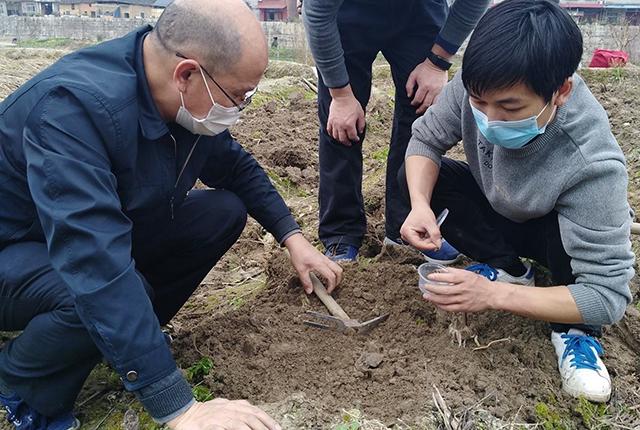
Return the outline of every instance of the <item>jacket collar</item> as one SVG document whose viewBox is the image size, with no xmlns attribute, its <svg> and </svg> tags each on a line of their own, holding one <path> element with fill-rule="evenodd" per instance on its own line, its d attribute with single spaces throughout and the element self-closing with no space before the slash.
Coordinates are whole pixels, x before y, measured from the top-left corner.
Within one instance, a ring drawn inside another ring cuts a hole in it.
<svg viewBox="0 0 640 430">
<path fill-rule="evenodd" d="M 139 124 L 143 137 L 148 140 L 157 140 L 169 133 L 167 125 L 161 116 L 151 94 L 144 67 L 143 54 L 143 42 L 152 29 L 150 24 L 138 30 L 136 40 L 135 62 L 134 66 L 138 79 Z"/>
</svg>

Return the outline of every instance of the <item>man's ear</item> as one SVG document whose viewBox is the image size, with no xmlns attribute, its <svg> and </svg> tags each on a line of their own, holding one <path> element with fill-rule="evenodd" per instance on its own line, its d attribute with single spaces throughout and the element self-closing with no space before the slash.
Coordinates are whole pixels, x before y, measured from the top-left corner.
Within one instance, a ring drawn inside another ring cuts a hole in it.
<svg viewBox="0 0 640 430">
<path fill-rule="evenodd" d="M 559 107 L 563 106 L 567 101 L 570 97 L 573 86 L 573 77 L 567 78 L 559 89 L 556 97 L 555 104 Z"/>
<path fill-rule="evenodd" d="M 199 66 L 197 62 L 189 59 L 185 59 L 177 64 L 174 70 L 173 79 L 178 89 L 182 93 L 186 93 L 188 84 L 194 73 L 198 71 Z"/>
</svg>

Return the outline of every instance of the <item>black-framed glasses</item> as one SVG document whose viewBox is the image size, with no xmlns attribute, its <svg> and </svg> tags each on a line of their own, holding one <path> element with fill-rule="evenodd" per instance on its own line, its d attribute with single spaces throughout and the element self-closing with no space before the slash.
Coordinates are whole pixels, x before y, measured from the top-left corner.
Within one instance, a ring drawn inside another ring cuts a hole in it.
<svg viewBox="0 0 640 430">
<path fill-rule="evenodd" d="M 251 103 L 253 95 L 257 92 L 257 87 L 252 90 L 245 93 L 243 100 L 238 104 L 224 89 L 202 65 L 198 63 L 200 67 L 204 72 L 211 80 L 220 90 L 233 104 L 240 111 L 244 110 L 247 106 Z M 189 59 L 189 58 L 182 54 L 176 51 L 175 55 L 180 58 Z"/>
</svg>

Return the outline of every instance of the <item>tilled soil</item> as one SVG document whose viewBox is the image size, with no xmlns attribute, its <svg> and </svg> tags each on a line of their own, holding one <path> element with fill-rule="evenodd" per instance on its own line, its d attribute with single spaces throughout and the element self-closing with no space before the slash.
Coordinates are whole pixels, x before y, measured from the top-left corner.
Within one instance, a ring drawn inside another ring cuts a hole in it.
<svg viewBox="0 0 640 430">
<path fill-rule="evenodd" d="M 415 268 L 420 261 L 415 254 L 387 250 L 377 257 L 346 267 L 345 280 L 335 297 L 352 317 L 362 320 L 389 312 L 389 320 L 367 336 L 348 336 L 303 326 L 305 310 L 326 311 L 319 301 L 303 293 L 283 253 L 256 241 L 234 247 L 232 255 L 244 254 L 262 257 L 268 288 L 241 308 L 178 324 L 176 347 L 180 361 L 188 366 L 204 355 L 215 358 L 216 372 L 205 380 L 217 395 L 247 399 L 263 405 L 280 405 L 272 410 L 283 419 L 290 416 L 291 409 L 304 410 L 305 421 L 294 421 L 289 428 L 325 428 L 344 410 L 355 408 L 388 424 L 403 422 L 410 425 L 433 413 L 431 395 L 436 386 L 450 407 L 459 413 L 467 409 L 484 409 L 496 417 L 524 422 L 536 422 L 536 404 L 547 403 L 575 418 L 576 426 L 583 420 L 572 409 L 575 402 L 562 392 L 547 324 L 497 312 L 468 315 L 466 327 L 463 315 L 445 315 L 419 298 Z M 317 120 L 314 101 L 295 91 L 251 111 L 234 133 L 266 168 L 299 189 L 287 200 L 295 214 L 302 216 L 304 232 L 313 239 L 317 222 Z M 607 352 L 605 361 L 614 380 L 615 392 L 608 409 L 611 414 L 640 402 L 638 390 L 640 367 L 640 314 L 632 305 L 624 322 L 607 329 L 602 342 Z M 635 168 L 638 161 L 635 140 L 639 129 L 635 114 L 639 92 L 634 80 L 586 73 L 594 93 L 611 113 L 613 128 L 630 163 L 630 201 L 637 210 L 637 193 L 633 187 L 640 181 Z M 384 235 L 383 162 L 376 162 L 371 155 L 383 147 L 388 137 L 370 133 L 371 138 L 365 142 L 365 206 L 370 224 L 362 254 L 366 257 L 379 255 Z M 368 114 L 371 122 L 392 114 L 391 99 L 382 83 Z M 379 120 L 371 129 L 381 131 L 385 126 Z"/>
<path fill-rule="evenodd" d="M 508 419 L 517 415 L 522 421 L 535 422 L 535 404 L 554 398 L 570 401 L 562 392 L 557 372 L 557 364 L 546 324 L 496 312 L 468 315 L 468 328 L 462 315 L 443 314 L 421 299 L 417 285 L 416 269 L 403 255 L 395 263 L 392 257 L 362 265 L 347 265 L 344 285 L 333 295 L 350 316 L 363 321 L 389 312 L 387 321 L 367 335 L 348 335 L 308 327 L 303 324 L 305 310 L 326 311 L 319 300 L 304 294 L 285 256 L 279 252 L 271 258 L 268 269 L 268 288 L 243 308 L 201 319 L 189 327 L 182 327 L 176 346 L 182 360 L 188 363 L 196 362 L 202 354 L 215 358 L 216 369 L 209 381 L 218 394 L 232 398 L 247 398 L 257 403 L 275 403 L 294 393 L 302 393 L 313 404 L 322 405 L 322 414 L 306 424 L 323 428 L 344 409 L 358 408 L 367 414 L 390 424 L 399 419 L 408 424 L 417 422 L 431 411 L 433 386 L 437 387 L 451 408 L 460 411 L 480 405 L 496 417 Z M 611 407 L 637 396 L 640 324 L 636 312 L 631 313 L 626 322 L 607 331 L 603 344 L 608 352 L 607 363 L 615 381 L 616 391 Z"/>
</svg>

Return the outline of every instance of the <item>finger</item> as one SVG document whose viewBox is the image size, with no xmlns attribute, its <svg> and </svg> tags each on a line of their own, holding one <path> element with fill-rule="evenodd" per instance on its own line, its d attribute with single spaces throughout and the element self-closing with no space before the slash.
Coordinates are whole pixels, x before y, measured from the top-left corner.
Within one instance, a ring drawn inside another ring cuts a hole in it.
<svg viewBox="0 0 640 430">
<path fill-rule="evenodd" d="M 346 146 L 351 146 L 351 142 L 350 142 L 344 129 L 340 127 L 339 129 L 338 127 L 338 139 L 340 143 Z"/>
<path fill-rule="evenodd" d="M 473 273 L 466 270 L 459 269 L 448 267 L 446 271 L 442 272 L 438 272 L 429 274 L 428 278 L 434 281 L 438 282 L 442 282 L 454 284 L 458 284 L 463 282 L 469 279 L 469 275 Z"/>
<path fill-rule="evenodd" d="M 423 86 L 419 86 L 415 94 L 411 103 L 412 106 L 420 106 L 423 102 L 428 90 L 425 85 L 421 85 Z"/>
<path fill-rule="evenodd" d="M 408 98 L 412 98 L 413 94 L 416 84 L 416 75 L 414 70 L 410 75 L 407 81 L 405 89 L 406 89 L 407 96 Z"/>
<path fill-rule="evenodd" d="M 420 115 L 426 112 L 426 111 L 432 104 L 434 100 L 433 93 L 434 92 L 429 92 L 425 97 L 424 101 L 416 111 L 417 114 Z"/>
<path fill-rule="evenodd" d="M 332 121 L 328 121 L 327 126 L 327 134 L 331 137 L 335 139 L 334 132 L 333 123 Z"/>
<path fill-rule="evenodd" d="M 454 304 L 452 305 L 444 305 L 438 306 L 438 308 L 448 312 L 471 312 L 471 310 L 467 305 L 463 304 Z"/>
<path fill-rule="evenodd" d="M 365 117 L 363 112 L 358 118 L 356 126 L 357 126 L 358 133 L 360 134 L 364 133 L 366 122 Z"/>
<path fill-rule="evenodd" d="M 349 141 L 354 142 L 358 142 L 359 138 L 356 126 L 357 126 L 357 121 L 355 122 L 347 125 L 346 128 L 346 133 L 349 140 Z"/>
<path fill-rule="evenodd" d="M 311 294 L 313 291 L 313 285 L 310 276 L 310 271 L 306 270 L 299 274 L 300 281 L 306 294 Z"/>
<path fill-rule="evenodd" d="M 336 285 L 336 277 L 335 273 L 331 270 L 330 270 L 328 266 L 323 266 L 316 269 L 326 281 L 327 283 L 327 292 L 330 293 L 335 289 Z"/>
<path fill-rule="evenodd" d="M 245 423 L 243 418 L 236 417 L 236 419 L 227 421 L 225 428 L 228 430 L 252 430 L 250 426 L 246 423 Z"/>
<path fill-rule="evenodd" d="M 255 417 L 264 425 L 270 430 L 280 430 L 280 425 L 264 411 L 257 407 L 252 405 L 247 406 L 242 404 L 241 408 L 242 412 L 249 414 Z"/>
<path fill-rule="evenodd" d="M 329 267 L 336 275 L 336 283 L 337 285 L 341 284 L 343 277 L 343 268 L 338 264 L 331 260 L 327 258 Z"/>
<path fill-rule="evenodd" d="M 436 285 L 427 283 L 423 286 L 429 293 L 430 296 L 446 296 L 459 295 L 463 292 L 455 285 Z"/>
<path fill-rule="evenodd" d="M 402 240 L 420 250 L 436 250 L 436 245 L 432 242 L 430 238 L 426 237 L 418 231 L 413 229 L 408 229 L 401 232 L 401 236 Z"/>
<path fill-rule="evenodd" d="M 449 296 L 430 294 L 425 294 L 423 297 L 427 300 L 433 303 L 438 306 L 451 305 L 458 304 L 462 302 L 462 298 L 457 295 L 453 296 Z"/>
<path fill-rule="evenodd" d="M 435 245 L 436 249 L 438 249 L 442 246 L 441 233 L 439 228 L 436 223 L 427 223 L 425 226 L 426 230 L 429 235 L 429 240 Z"/>
<path fill-rule="evenodd" d="M 261 421 L 257 416 L 253 415 L 250 415 L 245 418 L 246 422 L 251 429 L 252 430 L 269 430 L 269 429 L 266 424 Z"/>
</svg>

